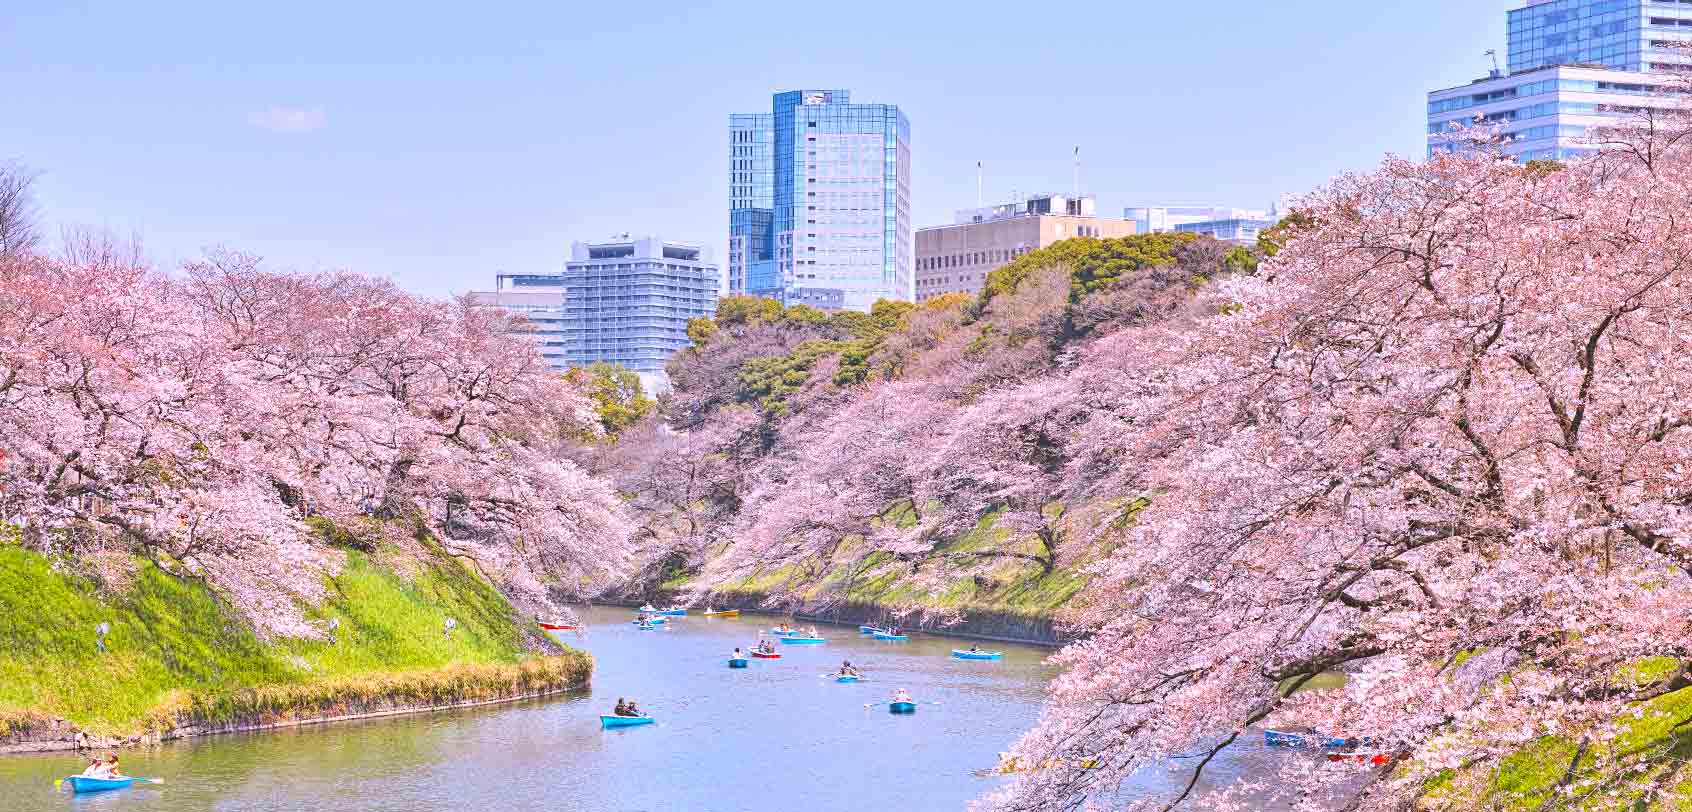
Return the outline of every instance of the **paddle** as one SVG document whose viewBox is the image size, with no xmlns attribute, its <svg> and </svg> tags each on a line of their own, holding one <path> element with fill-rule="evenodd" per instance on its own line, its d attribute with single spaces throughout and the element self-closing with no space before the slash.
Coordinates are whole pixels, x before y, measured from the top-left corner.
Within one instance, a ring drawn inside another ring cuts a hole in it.
<svg viewBox="0 0 1692 812">
<path fill-rule="evenodd" d="M 924 704 L 935 705 L 941 705 L 942 703 L 938 701 L 924 701 L 922 702 L 913 702 L 910 704 L 920 705 Z M 892 701 L 890 699 L 889 702 L 866 703 L 864 706 L 866 709 L 880 705 L 888 704 Z"/>
</svg>

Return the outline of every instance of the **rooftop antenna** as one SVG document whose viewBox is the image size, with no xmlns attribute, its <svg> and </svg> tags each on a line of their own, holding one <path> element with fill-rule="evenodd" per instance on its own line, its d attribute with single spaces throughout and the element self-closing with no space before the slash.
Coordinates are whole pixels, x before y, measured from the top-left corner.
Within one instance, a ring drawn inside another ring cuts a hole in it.
<svg viewBox="0 0 1692 812">
<path fill-rule="evenodd" d="M 977 195 L 977 209 L 983 207 L 983 185 L 982 162 L 978 160 L 977 165 L 977 177 L 978 182 Z"/>
<path fill-rule="evenodd" d="M 1491 78 L 1498 78 L 1502 76 L 1502 72 L 1499 66 L 1495 49 L 1489 49 L 1484 53 L 1491 58 L 1492 62 Z"/>
<path fill-rule="evenodd" d="M 1074 150 L 1073 183 L 1072 198 L 1079 199 L 1079 169 L 1080 165 L 1079 152 L 1079 146 L 1076 146 Z"/>
</svg>

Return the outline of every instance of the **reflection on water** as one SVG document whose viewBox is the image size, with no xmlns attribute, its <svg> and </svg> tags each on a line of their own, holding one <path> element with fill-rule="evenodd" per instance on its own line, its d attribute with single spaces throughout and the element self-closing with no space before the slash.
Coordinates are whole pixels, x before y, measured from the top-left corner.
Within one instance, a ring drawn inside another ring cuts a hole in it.
<svg viewBox="0 0 1692 812">
<path fill-rule="evenodd" d="M 666 632 L 642 632 L 629 625 L 626 611 L 598 608 L 584 637 L 565 632 L 562 639 L 594 653 L 596 664 L 593 689 L 580 694 L 513 705 L 179 742 L 123 754 L 127 773 L 165 778 L 164 786 L 74 797 L 54 792 L 51 782 L 83 765 L 72 753 L 0 758 L 0 809 L 213 810 L 228 812 L 268 810 L 599 810 L 958 809 L 989 786 L 972 771 L 986 767 L 1036 718 L 1042 689 L 1053 672 L 1041 662 L 1047 650 L 995 643 L 1007 653 L 1002 662 L 964 662 L 947 656 L 957 641 L 921 636 L 904 643 L 861 640 L 854 627 L 821 626 L 825 646 L 783 646 L 784 660 L 754 662 L 744 671 L 726 668 L 727 653 L 737 645 L 747 649 L 771 618 L 678 618 Z M 602 732 L 597 719 L 622 696 L 635 698 L 660 721 L 647 727 Z M 927 703 L 913 716 L 889 715 L 884 701 L 898 687 Z M 871 677 L 862 684 L 840 684 L 820 676 L 849 658 Z"/>
<path fill-rule="evenodd" d="M 655 812 L 710 810 L 959 810 L 997 781 L 975 776 L 1036 721 L 1044 687 L 1055 672 L 1043 663 L 1046 649 L 995 643 L 1005 654 L 1003 661 L 961 661 L 948 656 L 957 640 L 919 635 L 904 643 L 862 639 L 854 627 L 820 626 L 825 646 L 782 646 L 782 661 L 753 661 L 747 669 L 727 669 L 727 654 L 736 646 L 748 649 L 772 618 L 676 618 L 664 632 L 638 631 L 624 610 L 595 609 L 585 635 L 559 633 L 597 658 L 592 691 L 526 703 L 179 742 L 123 754 L 127 773 L 166 778 L 165 786 L 73 797 L 53 791 L 52 780 L 82 768 L 74 753 L 0 758 L 0 809 L 291 811 L 600 810 Z M 632 697 L 659 721 L 654 725 L 603 732 L 597 719 L 620 697 Z M 1219 758 L 1206 773 L 1226 782 L 1264 754 L 1248 744 Z M 885 700 L 900 687 L 924 703 L 914 716 L 890 715 Z M 870 677 L 864 684 L 840 684 L 822 676 L 848 658 Z M 1159 770 L 1137 777 L 1134 790 L 1169 787 L 1177 777 Z"/>
</svg>

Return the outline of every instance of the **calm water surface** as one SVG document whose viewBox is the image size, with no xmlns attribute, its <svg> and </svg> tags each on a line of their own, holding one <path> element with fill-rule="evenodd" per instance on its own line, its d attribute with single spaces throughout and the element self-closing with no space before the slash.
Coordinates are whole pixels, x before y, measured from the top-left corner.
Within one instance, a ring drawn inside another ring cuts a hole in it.
<svg viewBox="0 0 1692 812">
<path fill-rule="evenodd" d="M 1037 719 L 1043 688 L 1056 672 L 1042 663 L 1047 649 L 996 643 L 986 646 L 1006 653 L 1002 662 L 969 662 L 948 657 L 969 642 L 923 634 L 902 643 L 862 639 L 853 627 L 818 625 L 826 645 L 780 647 L 785 658 L 730 670 L 725 659 L 734 646 L 749 648 L 771 617 L 673 618 L 668 631 L 639 631 L 626 610 L 594 609 L 585 635 L 563 634 L 562 640 L 592 652 L 597 663 L 591 691 L 533 702 L 262 733 L 206 738 L 122 752 L 126 773 L 165 778 L 165 785 L 78 796 L 53 791 L 52 780 L 81 769 L 79 757 L 64 753 L 0 758 L 0 810 L 154 810 L 420 812 L 427 810 L 563 810 L 647 812 L 710 810 L 962 810 L 998 780 L 976 776 Z M 621 696 L 632 697 L 659 721 L 653 726 L 603 731 L 598 720 Z M 924 702 L 914 716 L 891 716 L 885 701 L 899 687 Z M 842 685 L 823 676 L 848 658 L 872 681 Z M 1233 760 L 1211 766 L 1220 780 L 1236 774 L 1261 754 L 1249 747 Z M 1130 793 L 1169 786 L 1169 775 L 1146 775 Z"/>
</svg>

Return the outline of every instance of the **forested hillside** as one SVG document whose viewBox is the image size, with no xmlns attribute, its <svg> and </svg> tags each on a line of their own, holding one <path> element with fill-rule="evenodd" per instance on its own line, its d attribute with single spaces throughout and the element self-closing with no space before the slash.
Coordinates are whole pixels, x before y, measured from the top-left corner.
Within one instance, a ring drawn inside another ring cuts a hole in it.
<svg viewBox="0 0 1692 812">
<path fill-rule="evenodd" d="M 1109 402 L 1114 393 L 1137 385 L 1147 326 L 1190 321 L 1206 312 L 1194 294 L 1213 280 L 1254 268 L 1259 253 L 1191 235 L 1158 234 L 1116 239 L 1073 239 L 1023 256 L 991 275 L 980 297 L 953 293 L 917 305 L 881 301 L 870 314 L 836 313 L 748 298 L 725 298 L 716 318 L 691 325 L 696 345 L 670 363 L 674 393 L 664 401 L 663 416 L 625 434 L 602 462 L 639 515 L 646 564 L 636 588 L 752 596 L 775 606 L 821 609 L 843 603 L 870 604 L 893 614 L 944 620 L 985 610 L 1051 617 L 1086 584 L 1085 566 L 1105 555 L 1145 501 L 1131 476 L 1111 463 Z"/>
</svg>

